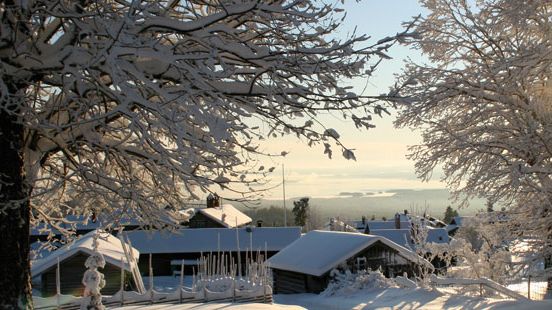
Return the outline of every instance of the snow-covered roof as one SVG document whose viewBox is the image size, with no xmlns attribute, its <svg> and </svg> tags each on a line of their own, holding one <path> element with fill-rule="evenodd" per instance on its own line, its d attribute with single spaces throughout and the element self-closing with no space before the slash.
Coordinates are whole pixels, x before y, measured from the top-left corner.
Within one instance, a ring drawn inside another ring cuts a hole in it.
<svg viewBox="0 0 552 310">
<path fill-rule="evenodd" d="M 371 230 L 369 234 L 380 236 L 392 241 L 397 244 L 411 250 L 415 246 L 411 236 L 411 229 L 380 229 L 378 230 Z"/>
<path fill-rule="evenodd" d="M 252 219 L 248 216 L 240 211 L 230 204 L 223 204 L 221 207 L 205 208 L 196 209 L 196 212 L 199 212 L 212 219 L 225 227 L 229 228 L 233 228 L 242 226 L 251 223 Z"/>
<path fill-rule="evenodd" d="M 347 223 L 337 218 L 331 218 L 329 222 L 328 223 L 324 225 L 324 230 L 335 231 L 340 231 L 353 232 L 362 233 L 364 230 L 364 225 L 360 230 L 351 225 L 347 222 Z"/>
<path fill-rule="evenodd" d="M 429 222 L 431 226 L 439 228 L 442 228 L 447 226 L 447 224 L 441 220 L 437 218 L 431 217 L 431 215 L 428 219 L 428 223 Z"/>
<path fill-rule="evenodd" d="M 455 230 L 459 228 L 460 227 L 465 226 L 467 221 L 469 221 L 474 218 L 472 217 L 474 216 L 455 216 L 457 217 L 453 217 L 449 225 L 446 226 L 446 230 L 450 233 L 450 232 Z"/>
<path fill-rule="evenodd" d="M 366 221 L 363 222 L 362 220 L 349 220 L 351 221 L 347 221 L 346 223 L 351 226 L 358 230 L 362 230 L 362 232 L 365 228 Z"/>
<path fill-rule="evenodd" d="M 184 222 L 189 221 L 189 219 L 193 217 L 196 213 L 196 208 L 188 208 L 186 209 L 177 211 L 175 217 L 177 219 L 180 221 Z"/>
<path fill-rule="evenodd" d="M 431 267 L 431 264 L 411 251 L 385 238 L 379 236 L 345 232 L 319 231 L 311 231 L 282 250 L 268 260 L 269 266 L 273 268 L 320 276 L 336 267 L 344 261 L 373 244 L 379 241 L 395 250 L 404 258 L 413 262 L 423 262 Z"/>
<path fill-rule="evenodd" d="M 135 210 L 127 210 L 125 211 L 118 209 L 111 212 L 101 212 L 94 220 L 91 215 L 68 215 L 64 217 L 65 222 L 58 223 L 62 229 L 82 231 L 89 231 L 97 229 L 104 229 L 109 226 L 113 227 L 126 226 L 140 226 L 149 221 L 143 217 L 146 215 L 141 215 Z M 55 235 L 61 234 L 58 230 L 47 223 L 41 222 L 38 225 L 31 227 L 31 235 L 35 236 L 48 235 L 52 230 Z M 159 220 L 167 224 L 172 225 L 177 224 L 177 220 L 174 217 L 172 212 L 168 210 L 160 209 L 159 214 Z"/>
<path fill-rule="evenodd" d="M 428 226 L 427 242 L 430 243 L 448 243 L 450 240 L 447 229 L 443 228 L 436 228 L 430 227 Z"/>
<path fill-rule="evenodd" d="M 297 239 L 301 236 L 301 227 L 251 227 L 249 228 L 230 229 L 224 228 L 207 228 L 181 229 L 173 233 L 166 231 L 128 231 L 127 235 L 133 247 L 134 247 L 144 254 L 151 253 L 191 253 L 223 251 L 237 251 L 238 247 L 236 233 L 238 234 L 240 251 L 244 251 L 251 248 L 251 242 L 254 251 L 259 250 L 264 251 L 266 243 L 266 251 L 279 251 Z"/>
<path fill-rule="evenodd" d="M 390 240 L 408 249 L 415 249 L 416 246 L 412 237 L 411 233 L 411 229 L 381 229 L 379 230 L 371 230 L 369 234 L 380 236 Z M 443 228 L 436 228 L 427 226 L 427 237 L 426 242 L 431 243 L 448 243 L 450 240 L 447 230 Z"/>
<path fill-rule="evenodd" d="M 74 241 L 50 253 L 50 255 L 38 260 L 32 261 L 31 273 L 33 277 L 38 275 L 56 265 L 58 258 L 60 262 L 75 255 L 80 252 L 90 255 L 94 252 L 93 247 L 93 240 L 97 230 L 95 230 L 79 237 Z M 130 271 L 129 265 L 123 250 L 120 239 L 108 233 L 101 231 L 100 236 L 97 240 L 97 251 L 103 254 L 105 261 L 116 266 L 121 266 L 121 258 L 123 258 L 125 264 L 124 268 Z M 136 248 L 132 248 L 133 254 L 136 259 L 138 259 L 140 253 Z"/>
<path fill-rule="evenodd" d="M 379 221 L 375 220 L 373 221 L 371 220 L 366 222 L 367 226 L 370 230 L 389 229 L 396 229 L 395 222 L 394 220 L 383 221 Z M 401 219 L 400 224 L 400 229 L 406 229 L 411 227 L 411 222 L 409 221 L 402 221 Z"/>
</svg>

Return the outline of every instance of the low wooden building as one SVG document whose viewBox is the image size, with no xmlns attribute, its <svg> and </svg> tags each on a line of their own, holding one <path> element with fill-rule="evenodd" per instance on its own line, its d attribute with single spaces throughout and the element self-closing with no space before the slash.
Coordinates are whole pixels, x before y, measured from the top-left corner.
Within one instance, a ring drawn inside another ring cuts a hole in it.
<svg viewBox="0 0 552 310">
<path fill-rule="evenodd" d="M 48 297 L 56 294 L 56 277 L 58 262 L 59 260 L 60 286 L 61 294 L 78 296 L 82 296 L 84 289 L 82 282 L 83 275 L 87 269 L 84 264 L 86 260 L 94 251 L 93 241 L 96 231 L 93 231 L 89 233 L 81 236 L 77 240 L 52 252 L 47 256 L 41 259 L 33 261 L 31 271 L 34 283 L 40 290 L 42 297 Z M 106 286 L 101 290 L 102 294 L 109 295 L 116 293 L 120 289 L 121 271 L 121 258 L 123 261 L 123 265 L 126 285 L 128 289 L 137 289 L 137 285 L 141 285 L 141 279 L 136 281 L 132 275 L 132 268 L 138 267 L 133 264 L 128 262 L 120 240 L 109 233 L 101 232 L 97 241 L 97 251 L 103 255 L 106 262 L 105 268 L 98 270 L 105 275 Z M 132 254 L 137 260 L 140 254 L 135 248 L 131 248 Z"/>
<path fill-rule="evenodd" d="M 131 243 L 140 253 L 140 261 L 139 266 L 145 276 L 148 272 L 149 256 L 152 255 L 152 266 L 154 276 L 168 276 L 180 271 L 181 262 L 184 263 L 185 274 L 192 274 L 195 268 L 196 273 L 198 259 L 203 255 L 219 255 L 232 256 L 237 263 L 238 254 L 241 258 L 242 265 L 245 264 L 246 253 L 252 251 L 256 255 L 257 251 L 264 256 L 265 249 L 269 258 L 296 240 L 301 237 L 301 227 L 248 227 L 235 229 L 221 228 L 180 229 L 174 232 L 164 231 L 131 231 L 126 233 Z"/>
<path fill-rule="evenodd" d="M 268 263 L 272 270 L 274 292 L 278 294 L 305 293 L 319 293 L 326 288 L 330 280 L 330 273 L 332 269 L 350 270 L 354 272 L 367 269 L 374 270 L 380 268 L 386 276 L 391 277 L 406 273 L 410 276 L 415 275 L 417 264 L 424 264 L 429 268 L 433 268 L 429 262 L 411 251 L 385 238 L 378 236 L 355 233 L 327 231 L 311 231 L 269 259 Z"/>
</svg>

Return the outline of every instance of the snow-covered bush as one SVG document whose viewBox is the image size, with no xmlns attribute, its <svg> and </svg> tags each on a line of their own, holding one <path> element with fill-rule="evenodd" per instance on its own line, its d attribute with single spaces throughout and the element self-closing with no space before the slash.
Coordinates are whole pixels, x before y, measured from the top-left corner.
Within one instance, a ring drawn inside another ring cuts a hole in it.
<svg viewBox="0 0 552 310">
<path fill-rule="evenodd" d="M 348 295 L 364 290 L 367 290 L 379 288 L 383 288 L 398 287 L 394 280 L 385 277 L 379 270 L 373 271 L 367 271 L 363 270 L 356 273 L 353 273 L 347 269 L 344 273 L 335 269 L 329 273 L 332 279 L 326 289 L 320 294 L 323 296 Z"/>
<path fill-rule="evenodd" d="M 414 288 L 418 287 L 418 284 L 415 282 L 409 279 L 406 275 L 406 274 L 403 276 L 398 276 L 394 278 L 395 283 L 399 286 L 405 288 Z"/>
<path fill-rule="evenodd" d="M 515 276 L 520 266 L 514 266 L 511 261 L 512 253 L 509 252 L 508 245 L 508 235 L 501 232 L 500 224 L 491 224 L 487 221 L 483 219 L 479 221 L 474 221 L 461 229 L 455 238 L 448 244 L 428 244 L 427 249 L 431 252 L 434 257 L 438 257 L 447 267 L 447 277 L 478 278 L 484 277 L 500 283 L 504 283 L 505 279 Z"/>
</svg>

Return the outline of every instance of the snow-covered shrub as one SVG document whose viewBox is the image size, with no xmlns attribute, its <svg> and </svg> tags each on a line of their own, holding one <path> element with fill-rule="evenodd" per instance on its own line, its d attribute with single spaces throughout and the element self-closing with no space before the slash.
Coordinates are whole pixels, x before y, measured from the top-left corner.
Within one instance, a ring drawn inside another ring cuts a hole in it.
<svg viewBox="0 0 552 310">
<path fill-rule="evenodd" d="M 348 270 L 341 272 L 335 269 L 329 273 L 332 279 L 326 289 L 320 294 L 323 296 L 348 295 L 364 290 L 367 290 L 379 288 L 383 288 L 398 287 L 394 280 L 385 277 L 379 270 L 373 271 L 361 271 L 354 273 Z"/>
<path fill-rule="evenodd" d="M 433 244 L 427 245 L 427 248 L 434 256 L 439 258 L 447 267 L 447 277 L 474 278 L 479 278 L 484 277 L 503 284 L 506 278 L 518 276 L 521 269 L 521 265 L 512 263 L 512 254 L 509 248 L 510 241 L 512 237 L 506 233 L 502 223 L 491 223 L 487 217 L 482 216 L 478 219 L 473 219 L 460 229 L 455 239 L 451 240 L 450 244 Z"/>
<path fill-rule="evenodd" d="M 399 286 L 405 288 L 414 288 L 418 287 L 418 284 L 415 282 L 409 279 L 406 275 L 404 276 L 398 276 L 394 278 L 395 283 Z"/>
</svg>

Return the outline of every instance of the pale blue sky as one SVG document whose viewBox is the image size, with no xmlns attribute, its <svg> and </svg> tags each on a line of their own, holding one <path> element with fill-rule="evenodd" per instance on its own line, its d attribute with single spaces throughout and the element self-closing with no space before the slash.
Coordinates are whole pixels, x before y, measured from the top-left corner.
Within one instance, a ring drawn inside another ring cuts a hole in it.
<svg viewBox="0 0 552 310">
<path fill-rule="evenodd" d="M 341 155 L 341 150 L 335 147 L 333 159 L 329 159 L 324 155 L 322 146 L 309 147 L 294 136 L 268 140 L 261 144 L 262 149 L 267 152 L 278 154 L 282 151 L 290 152 L 285 158 L 261 158 L 265 167 L 276 167 L 268 187 L 275 187 L 264 194 L 266 199 L 282 200 L 282 164 L 285 164 L 286 186 L 286 197 L 334 197 L 343 192 L 359 192 L 382 191 L 392 189 L 430 189 L 446 187 L 437 178 L 428 182 L 423 182 L 416 178 L 414 171 L 414 163 L 406 159 L 407 147 L 421 141 L 420 135 L 407 129 L 395 129 L 392 123 L 394 119 L 393 115 L 382 118 L 374 116 L 375 129 L 358 131 L 352 123 L 331 115 L 324 115 L 320 119 L 326 127 L 336 129 L 341 136 L 341 140 L 347 147 L 355 150 L 356 161 L 345 160 Z M 403 31 L 402 23 L 411 20 L 415 16 L 424 13 L 424 9 L 414 0 L 391 0 L 387 1 L 365 0 L 358 3 L 354 0 L 346 1 L 344 7 L 347 13 L 347 17 L 337 37 L 344 37 L 356 27 L 357 34 L 366 34 L 372 37 L 370 43 L 374 43 L 383 38 Z M 418 60 L 422 58 L 420 54 L 404 46 L 394 46 L 388 54 L 394 59 L 383 62 L 373 76 L 368 79 L 367 95 L 387 93 L 394 80 L 394 75 L 400 72 L 404 61 L 408 57 Z M 367 83 L 366 79 L 352 81 L 356 92 L 360 93 Z M 233 197 L 232 193 L 222 193 L 222 196 Z"/>
<path fill-rule="evenodd" d="M 314 197 L 328 197 L 335 196 L 342 192 L 366 192 L 371 190 L 402 189 L 443 188 L 444 184 L 437 179 L 424 183 L 417 179 L 414 172 L 414 163 L 406 159 L 407 146 L 418 143 L 421 139 L 419 134 L 411 132 L 407 129 L 396 130 L 392 125 L 393 117 L 375 118 L 376 129 L 359 131 L 351 124 L 336 117 L 327 116 L 322 118 L 326 126 L 337 129 L 341 135 L 344 143 L 350 148 L 356 149 L 357 161 L 348 161 L 342 158 L 339 150 L 335 150 L 335 157 L 330 160 L 324 155 L 321 147 L 310 148 L 292 137 L 270 141 L 265 146 L 267 150 L 278 152 L 283 149 L 291 153 L 283 159 L 267 162 L 267 166 L 279 166 L 275 172 L 272 184 L 277 185 L 281 180 L 281 163 L 285 164 L 287 197 L 309 196 Z M 374 42 L 382 38 L 403 31 L 402 22 L 411 20 L 413 16 L 424 13 L 424 9 L 415 0 L 373 1 L 346 1 L 345 6 L 347 16 L 344 26 L 338 36 L 344 36 L 357 26 L 357 33 L 371 35 Z M 395 59 L 383 63 L 370 79 L 368 93 L 373 94 L 386 93 L 394 81 L 394 74 L 399 73 L 406 57 L 421 59 L 420 54 L 403 46 L 397 46 L 388 53 Z M 265 195 L 271 199 L 282 199 L 282 188 L 276 188 Z M 353 83 L 363 88 L 367 80 L 357 80 Z"/>
</svg>

